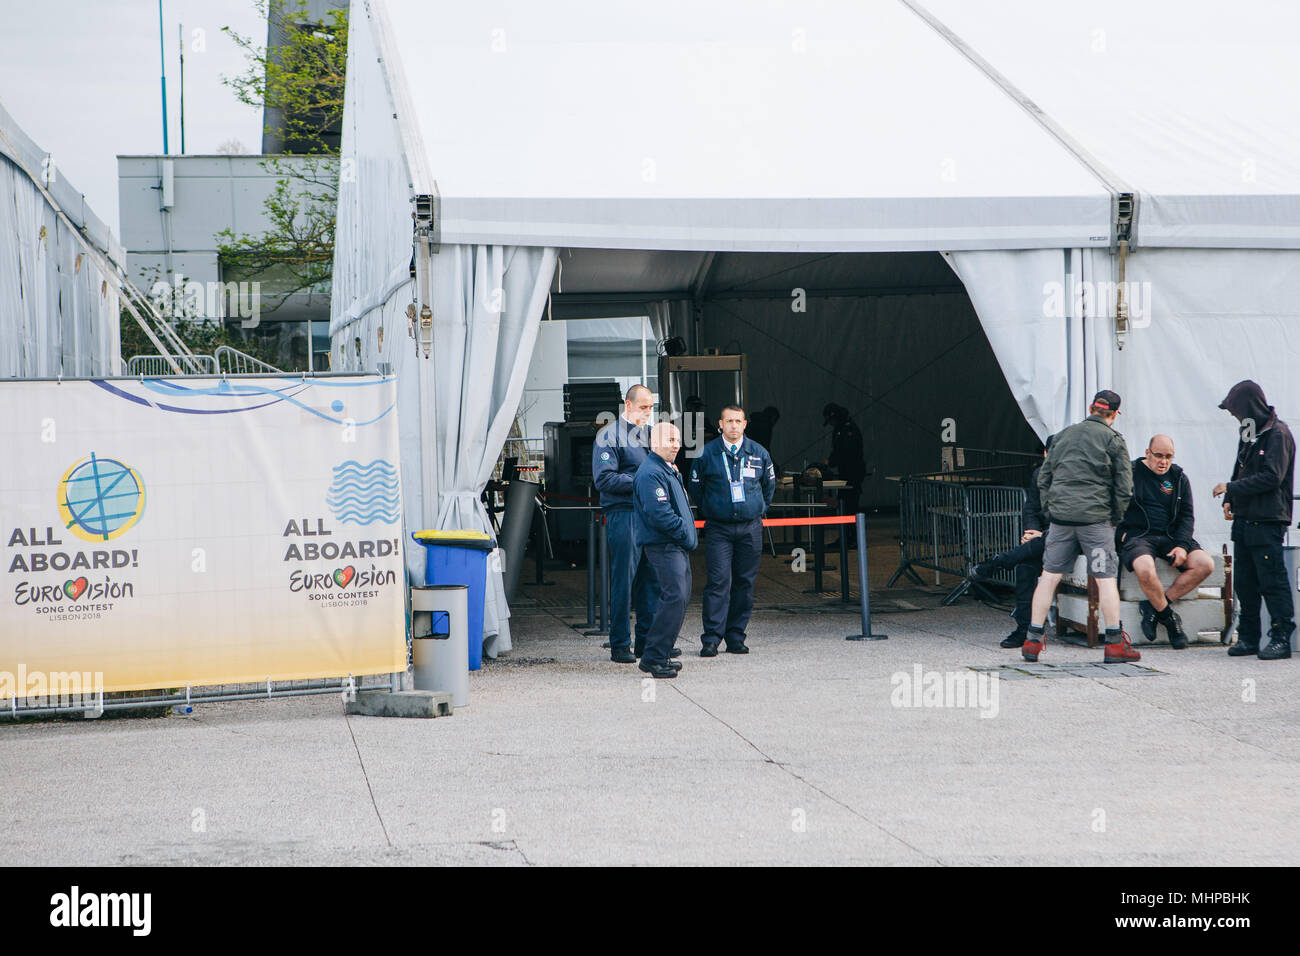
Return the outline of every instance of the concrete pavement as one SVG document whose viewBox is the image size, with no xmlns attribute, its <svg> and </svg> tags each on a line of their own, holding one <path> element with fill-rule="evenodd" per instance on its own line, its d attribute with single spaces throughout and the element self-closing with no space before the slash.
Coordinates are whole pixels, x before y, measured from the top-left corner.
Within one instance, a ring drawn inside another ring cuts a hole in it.
<svg viewBox="0 0 1300 956">
<path fill-rule="evenodd" d="M 1056 864 L 1276 865 L 1300 861 L 1297 663 L 1229 659 L 1220 647 L 1148 648 L 1141 664 L 1160 673 L 1000 680 L 995 717 L 951 696 L 910 708 L 898 674 L 972 675 L 971 669 L 1018 662 L 1018 655 L 995 646 L 1007 629 L 999 612 L 963 601 L 960 606 L 878 616 L 885 643 L 843 641 L 857 626 L 853 614 L 758 611 L 750 630 L 751 655 L 700 659 L 684 638 L 684 669 L 676 681 L 649 681 L 632 665 L 611 664 L 597 637 L 582 637 L 550 609 L 515 612 L 516 651 L 472 676 L 470 705 L 449 718 L 417 721 L 345 716 L 339 696 L 200 705 L 192 717 L 53 722 L 0 727 L 0 749 L 11 781 L 0 793 L 0 813 L 8 823 L 0 854 L 2 864 L 700 864 Z M 1102 653 L 1050 641 L 1043 662 L 1099 661 Z M 696 634 L 699 608 L 692 607 L 686 634 Z"/>
</svg>

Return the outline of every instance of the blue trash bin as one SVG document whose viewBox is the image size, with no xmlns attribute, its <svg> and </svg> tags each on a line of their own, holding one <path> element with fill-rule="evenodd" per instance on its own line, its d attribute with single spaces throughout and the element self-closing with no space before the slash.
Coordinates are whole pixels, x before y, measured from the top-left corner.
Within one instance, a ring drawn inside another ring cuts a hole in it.
<svg viewBox="0 0 1300 956">
<path fill-rule="evenodd" d="M 426 585 L 462 585 L 468 588 L 467 596 L 468 612 L 467 617 L 468 667 L 471 671 L 480 669 L 482 664 L 483 626 L 486 586 L 486 567 L 488 554 L 495 549 L 495 544 L 486 533 L 475 531 L 419 531 L 412 533 L 412 538 L 426 549 Z"/>
</svg>

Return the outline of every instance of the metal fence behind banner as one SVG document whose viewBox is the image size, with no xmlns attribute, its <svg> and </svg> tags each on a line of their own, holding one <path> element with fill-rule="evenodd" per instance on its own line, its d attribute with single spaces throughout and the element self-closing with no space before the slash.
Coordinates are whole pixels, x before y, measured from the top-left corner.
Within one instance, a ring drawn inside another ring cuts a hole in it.
<svg viewBox="0 0 1300 956">
<path fill-rule="evenodd" d="M 380 674 L 354 677 L 275 681 L 253 684 L 233 684 L 171 688 L 133 693 L 96 693 L 89 687 L 80 688 L 77 692 L 39 697 L 17 697 L 0 700 L 0 719 L 81 714 L 87 717 L 97 717 L 108 711 L 171 707 L 186 714 L 198 703 L 268 699 L 331 693 L 351 695 L 363 690 L 397 690 L 401 674 Z"/>
<path fill-rule="evenodd" d="M 1018 545 L 1022 533 L 1021 508 L 1026 494 L 1023 488 L 959 480 L 960 476 L 952 474 L 944 476 L 907 476 L 900 479 L 900 565 L 887 584 L 892 587 L 904 573 L 919 584 L 924 583 L 914 569 L 921 568 L 936 571 L 936 585 L 940 572 L 963 578 L 975 563 Z M 998 571 L 990 580 L 1014 586 L 1013 571 Z"/>
<path fill-rule="evenodd" d="M 127 363 L 127 374 L 133 376 L 141 375 L 151 377 L 175 376 L 175 372 L 167 357 L 162 355 L 137 355 L 130 358 Z M 213 374 L 219 371 L 217 360 L 214 356 L 200 353 L 186 356 L 176 356 L 175 360 L 181 367 L 183 373 L 194 374 Z"/>
</svg>

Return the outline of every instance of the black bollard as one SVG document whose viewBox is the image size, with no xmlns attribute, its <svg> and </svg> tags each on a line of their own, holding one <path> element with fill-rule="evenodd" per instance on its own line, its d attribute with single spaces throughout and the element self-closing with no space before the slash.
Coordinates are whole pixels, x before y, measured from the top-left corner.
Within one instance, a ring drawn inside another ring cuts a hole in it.
<svg viewBox="0 0 1300 956">
<path fill-rule="evenodd" d="M 868 578 L 865 515 L 860 512 L 856 516 L 856 540 L 858 551 L 858 573 L 860 592 L 861 621 L 862 633 L 849 636 L 845 639 L 852 641 L 865 640 L 886 640 L 888 635 L 871 632 Z"/>
</svg>

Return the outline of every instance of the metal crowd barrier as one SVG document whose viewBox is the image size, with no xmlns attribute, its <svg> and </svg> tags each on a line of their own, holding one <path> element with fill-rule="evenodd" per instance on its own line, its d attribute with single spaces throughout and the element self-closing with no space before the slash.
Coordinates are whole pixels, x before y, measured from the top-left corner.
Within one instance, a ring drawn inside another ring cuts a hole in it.
<svg viewBox="0 0 1300 956">
<path fill-rule="evenodd" d="M 950 474 L 944 478 L 925 476 L 908 476 L 900 479 L 900 565 L 888 582 L 890 588 L 905 574 L 921 586 L 925 583 L 916 572 L 917 568 L 936 571 L 936 585 L 941 573 L 965 578 L 973 565 L 1019 544 L 1022 533 L 1021 508 L 1026 494 L 1023 488 L 961 480 L 959 476 Z M 1014 585 L 1014 572 L 1004 569 L 989 579 L 1010 586 Z M 944 599 L 949 604 L 960 595 L 963 588 Z"/>
</svg>

